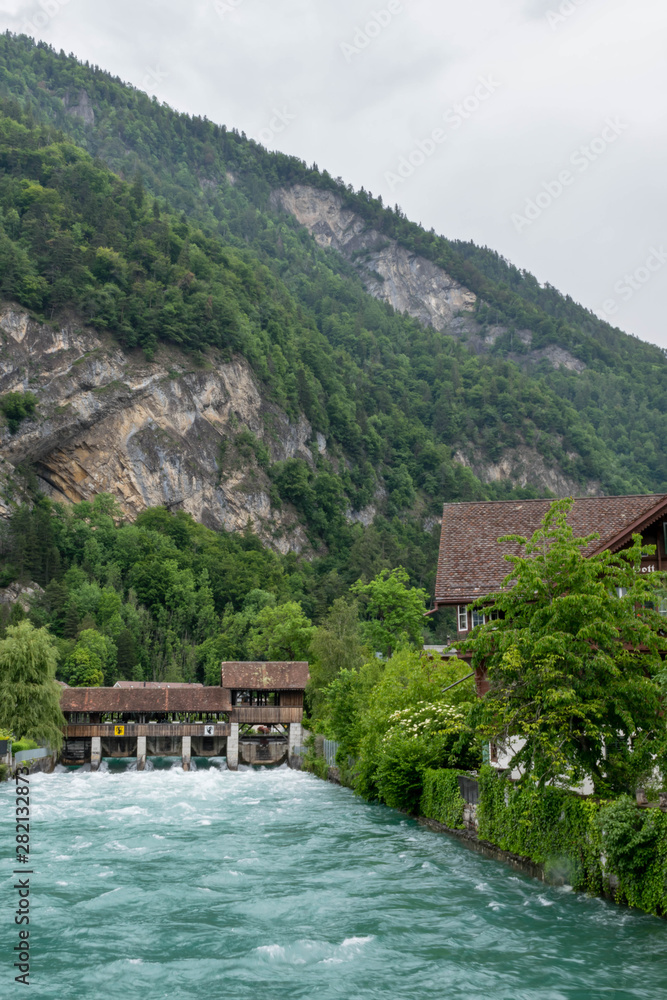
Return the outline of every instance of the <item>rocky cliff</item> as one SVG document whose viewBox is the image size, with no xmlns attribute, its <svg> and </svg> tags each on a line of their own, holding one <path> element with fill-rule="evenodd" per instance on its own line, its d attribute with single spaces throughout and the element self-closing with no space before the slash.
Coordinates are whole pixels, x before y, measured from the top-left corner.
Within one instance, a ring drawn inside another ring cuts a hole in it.
<svg viewBox="0 0 667 1000">
<path fill-rule="evenodd" d="M 320 246 L 335 249 L 350 261 L 359 273 L 368 293 L 425 324 L 453 337 L 465 337 L 468 347 L 477 352 L 490 351 L 499 335 L 508 332 L 502 327 L 482 328 L 473 315 L 477 296 L 430 261 L 410 251 L 371 227 L 358 215 L 344 206 L 339 196 L 333 192 L 303 185 L 275 190 L 272 195 L 272 205 L 293 215 L 313 236 Z M 586 368 L 584 364 L 564 349 L 553 345 L 539 350 L 531 351 L 532 334 L 530 330 L 521 330 L 514 335 L 522 347 L 521 353 L 510 354 L 511 358 L 523 365 L 537 363 L 545 358 L 556 368 L 561 367 L 578 372 Z"/>
<path fill-rule="evenodd" d="M 56 327 L 35 322 L 20 307 L 0 306 L 0 393 L 31 390 L 39 399 L 35 420 L 24 420 L 15 434 L 2 427 L 0 441 L 2 478 L 6 486 L 17 463 L 31 463 L 47 492 L 57 498 L 76 502 L 107 490 L 115 495 L 129 518 L 158 503 L 186 510 L 209 527 L 240 531 L 250 522 L 257 535 L 280 551 L 301 550 L 307 540 L 293 513 L 271 509 L 268 477 L 253 457 L 239 457 L 234 446 L 240 432 L 247 430 L 267 447 L 272 461 L 298 456 L 312 463 L 311 428 L 305 417 L 296 422 L 264 398 L 247 362 L 238 358 L 226 363 L 212 354 L 201 368 L 173 349 L 160 351 L 149 363 L 140 352 L 124 353 L 117 343 L 72 321 Z"/>
<path fill-rule="evenodd" d="M 29 390 L 39 398 L 35 419 L 23 421 L 16 433 L 0 427 L 0 515 L 7 513 L 13 471 L 18 464 L 30 464 L 45 491 L 56 499 L 76 502 L 106 491 L 114 495 L 130 519 L 151 505 L 185 510 L 208 527 L 242 531 L 248 523 L 263 541 L 282 552 L 302 550 L 308 542 L 293 510 L 271 506 L 269 478 L 249 448 L 238 451 L 239 435 L 245 430 L 265 446 L 272 462 L 298 457 L 313 464 L 313 431 L 304 416 L 296 422 L 264 397 L 248 363 L 240 357 L 226 362 L 213 352 L 200 366 L 174 349 L 161 348 L 151 362 L 140 351 L 125 353 L 114 340 L 71 321 L 55 325 L 36 322 L 23 308 L 0 304 L 0 393 Z M 519 485 L 531 484 L 563 496 L 579 490 L 557 467 L 548 466 L 535 449 L 520 446 L 494 464 L 462 447 L 454 457 L 484 481 L 507 479 Z M 369 523 L 376 512 L 375 505 L 364 512 L 349 512 L 348 519 Z M 469 294 L 452 284 L 449 302 L 464 302 Z M 326 439 L 317 434 L 317 451 L 326 452 Z M 444 322 L 445 306 L 441 301 L 437 308 Z M 598 492 L 598 484 L 590 483 L 589 492 Z"/>
</svg>

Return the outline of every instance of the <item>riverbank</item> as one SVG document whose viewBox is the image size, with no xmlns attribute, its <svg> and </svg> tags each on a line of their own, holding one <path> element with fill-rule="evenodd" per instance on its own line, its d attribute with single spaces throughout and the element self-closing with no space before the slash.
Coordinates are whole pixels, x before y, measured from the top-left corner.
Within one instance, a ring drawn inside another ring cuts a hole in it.
<svg viewBox="0 0 667 1000">
<path fill-rule="evenodd" d="M 519 787 L 487 766 L 477 779 L 446 769 L 426 771 L 417 823 L 455 838 L 468 848 L 553 886 L 566 886 L 663 918 L 667 917 L 667 815 L 656 808 L 642 809 L 629 803 L 622 809 L 608 810 L 610 804 L 555 788 Z M 352 783 L 339 769 L 311 756 L 304 765 L 319 777 L 351 788 Z"/>
</svg>

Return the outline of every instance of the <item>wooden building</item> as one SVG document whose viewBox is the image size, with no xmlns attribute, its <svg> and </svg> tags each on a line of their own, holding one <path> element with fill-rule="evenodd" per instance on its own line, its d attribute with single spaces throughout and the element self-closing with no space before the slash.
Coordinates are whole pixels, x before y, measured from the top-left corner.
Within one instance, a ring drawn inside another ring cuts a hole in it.
<svg viewBox="0 0 667 1000">
<path fill-rule="evenodd" d="M 235 663 L 222 663 L 220 686 L 206 687 L 200 684 L 120 681 L 112 688 L 73 688 L 62 685 L 61 708 L 66 719 L 65 740 L 61 758 L 66 763 L 90 763 L 96 769 L 103 756 L 136 757 L 141 770 L 147 756 L 180 755 L 187 771 L 192 756 L 226 756 L 229 769 L 236 770 L 239 761 L 273 763 L 293 758 L 302 743 L 303 696 L 308 679 L 308 662 Z M 262 727 L 263 733 L 250 732 L 250 727 Z"/>
<path fill-rule="evenodd" d="M 287 758 L 290 762 L 300 751 L 303 741 L 302 728 L 304 693 L 309 677 L 309 664 L 304 661 L 288 661 L 252 662 L 230 661 L 221 664 L 221 688 L 228 692 L 231 707 L 229 716 L 240 726 L 260 726 L 267 731 L 262 736 L 241 738 L 240 750 L 243 759 L 250 763 L 267 761 L 277 762 L 280 749 L 280 733 L 287 731 Z M 278 735 L 270 735 L 277 730 Z"/>
<path fill-rule="evenodd" d="M 497 543 L 500 537 L 513 534 L 530 538 L 538 528 L 553 500 L 541 499 L 494 502 L 451 503 L 444 506 L 434 602 L 434 608 L 452 607 L 456 609 L 458 641 L 465 639 L 471 629 L 485 621 L 484 609 L 471 609 L 470 603 L 499 591 L 511 568 L 503 555 L 520 553 L 515 543 Z M 641 571 L 646 573 L 667 569 L 667 494 L 575 498 L 568 521 L 577 537 L 598 533 L 599 539 L 591 543 L 584 554 L 590 556 L 605 550 L 616 552 L 630 545 L 633 533 L 640 533 L 645 544 L 656 546 L 655 556 L 643 559 Z M 484 677 L 477 677 L 478 693 L 483 694 L 486 687 Z"/>
</svg>

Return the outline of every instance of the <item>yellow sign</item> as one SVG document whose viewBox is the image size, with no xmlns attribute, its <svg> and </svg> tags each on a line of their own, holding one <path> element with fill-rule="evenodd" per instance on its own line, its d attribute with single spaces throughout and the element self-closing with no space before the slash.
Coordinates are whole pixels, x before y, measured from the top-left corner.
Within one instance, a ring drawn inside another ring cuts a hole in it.
<svg viewBox="0 0 667 1000">
<path fill-rule="evenodd" d="M 123 726 L 118 726 L 118 725 L 114 727 L 114 735 L 117 736 L 124 736 L 125 734 L 125 727 Z"/>
</svg>

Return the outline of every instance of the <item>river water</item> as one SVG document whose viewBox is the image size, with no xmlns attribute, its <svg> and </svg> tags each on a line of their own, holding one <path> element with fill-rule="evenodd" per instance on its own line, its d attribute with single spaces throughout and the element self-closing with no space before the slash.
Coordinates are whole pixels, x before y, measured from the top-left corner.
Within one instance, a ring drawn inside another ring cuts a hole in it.
<svg viewBox="0 0 667 1000">
<path fill-rule="evenodd" d="M 228 772 L 214 765 L 187 774 L 165 761 L 154 771 L 73 772 L 31 776 L 31 990 L 14 983 L 9 954 L 19 936 L 13 922 L 13 785 L 0 785 L 0 840 L 4 860 L 0 982 L 2 1000 L 26 995 L 35 1000 L 154 1000 L 158 998 L 318 1000 L 432 1000 L 612 1000 L 667 998 L 667 923 L 584 895 L 548 887 L 518 874 L 388 809 L 364 803 L 348 791 L 288 769 Z"/>
</svg>

